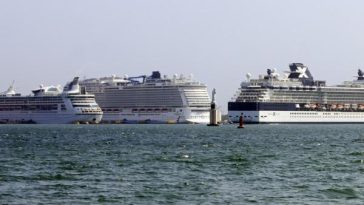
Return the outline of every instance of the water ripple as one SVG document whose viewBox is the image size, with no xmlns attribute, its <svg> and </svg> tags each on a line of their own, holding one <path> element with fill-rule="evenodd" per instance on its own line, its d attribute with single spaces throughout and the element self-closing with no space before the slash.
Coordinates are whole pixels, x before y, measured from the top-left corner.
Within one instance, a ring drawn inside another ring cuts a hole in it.
<svg viewBox="0 0 364 205">
<path fill-rule="evenodd" d="M 361 204 L 364 193 L 364 151 L 362 146 L 364 126 L 359 125 L 249 125 L 243 130 L 230 126 L 213 127 L 191 125 L 66 125 L 62 126 L 48 125 L 0 125 L 0 203 L 11 204 L 192 204 Z"/>
</svg>

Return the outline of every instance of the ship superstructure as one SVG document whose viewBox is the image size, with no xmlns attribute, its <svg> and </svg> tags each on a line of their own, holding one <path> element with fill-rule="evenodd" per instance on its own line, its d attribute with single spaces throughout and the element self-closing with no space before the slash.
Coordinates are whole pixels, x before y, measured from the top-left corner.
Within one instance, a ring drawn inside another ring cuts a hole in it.
<svg viewBox="0 0 364 205">
<path fill-rule="evenodd" d="M 327 86 L 325 81 L 316 81 L 307 67 L 300 63 L 294 63 L 289 65 L 290 69 L 282 78 L 274 69 L 268 69 L 266 75 L 262 75 L 257 79 L 252 79 L 250 74 L 247 75 L 247 80 L 242 83 L 234 98 L 228 104 L 228 110 L 229 120 L 233 122 L 238 122 L 240 116 L 243 116 L 245 122 L 250 123 L 299 123 L 303 122 L 308 123 L 364 123 L 364 73 L 359 69 L 357 79 L 353 81 L 348 81 L 336 86 Z"/>
<path fill-rule="evenodd" d="M 78 77 L 75 77 L 73 81 L 68 83 L 62 90 L 62 86 L 44 86 L 42 84 L 39 88 L 32 91 L 33 94 L 28 96 L 21 96 L 21 94 L 16 93 L 12 85 L 8 90 L 0 94 L 0 123 L 28 123 L 51 124 L 85 123 L 97 123 L 101 121 L 102 115 L 102 110 L 96 103 L 94 95 L 85 93 L 79 86 Z"/>
<path fill-rule="evenodd" d="M 120 77 L 115 76 L 90 79 L 86 79 L 81 82 L 81 86 L 85 87 L 86 91 L 95 95 L 97 102 L 104 112 L 103 121 L 113 123 L 208 123 L 209 119 L 209 115 L 210 99 L 205 85 L 192 79 L 192 76 L 187 77 L 175 75 L 171 78 L 165 76 L 161 76 L 160 72 L 156 71 L 150 76 L 145 75 L 134 77 L 130 77 L 126 76 Z"/>
</svg>

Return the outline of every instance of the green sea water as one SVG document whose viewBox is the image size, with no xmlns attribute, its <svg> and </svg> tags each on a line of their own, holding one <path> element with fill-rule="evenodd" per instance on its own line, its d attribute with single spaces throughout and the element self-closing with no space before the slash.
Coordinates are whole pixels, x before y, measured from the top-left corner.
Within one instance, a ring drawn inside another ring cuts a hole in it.
<svg viewBox="0 0 364 205">
<path fill-rule="evenodd" d="M 0 125 L 0 204 L 364 204 L 364 125 L 247 125 L 245 129 L 236 129 L 236 125 L 228 125 L 217 127 L 209 127 L 201 125 Z"/>
</svg>

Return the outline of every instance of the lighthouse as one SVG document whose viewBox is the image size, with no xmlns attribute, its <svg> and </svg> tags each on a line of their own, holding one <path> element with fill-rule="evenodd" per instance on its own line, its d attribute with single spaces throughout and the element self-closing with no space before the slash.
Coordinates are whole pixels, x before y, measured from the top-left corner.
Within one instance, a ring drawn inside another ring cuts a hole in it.
<svg viewBox="0 0 364 205">
<path fill-rule="evenodd" d="M 212 97 L 210 109 L 210 124 L 209 122 L 208 126 L 219 126 L 218 121 L 218 112 L 216 108 L 215 96 L 216 94 L 216 89 L 214 88 L 212 92 Z"/>
</svg>

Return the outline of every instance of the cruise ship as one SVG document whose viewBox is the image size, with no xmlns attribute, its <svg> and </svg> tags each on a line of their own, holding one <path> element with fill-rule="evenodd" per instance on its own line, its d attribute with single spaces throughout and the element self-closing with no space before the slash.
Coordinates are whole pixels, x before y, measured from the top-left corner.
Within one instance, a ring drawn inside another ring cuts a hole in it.
<svg viewBox="0 0 364 205">
<path fill-rule="evenodd" d="M 241 115 L 246 123 L 364 123 L 364 74 L 360 69 L 354 81 L 347 81 L 339 85 L 333 86 L 327 86 L 325 81 L 315 80 L 312 75 L 307 66 L 300 63 L 293 63 L 289 65 L 290 70 L 282 76 L 277 73 L 275 69 L 268 69 L 266 75 L 261 75 L 256 79 L 251 78 L 251 74 L 247 74 L 247 79 L 243 82 L 234 97 L 228 104 L 228 117 L 231 122 L 238 122 Z"/>
<path fill-rule="evenodd" d="M 180 75 L 175 75 L 171 78 L 161 75 L 159 71 L 154 71 L 151 76 L 142 75 L 135 77 L 128 77 L 127 75 L 120 77 L 114 75 L 110 77 L 87 79 L 80 82 L 80 85 L 85 88 L 87 92 L 94 94 L 97 102 L 103 111 L 103 122 L 106 123 L 190 123 L 201 123 L 205 124 L 209 122 L 210 98 L 208 94 L 207 87 L 203 84 L 193 79 L 192 75 L 187 77 Z"/>
<path fill-rule="evenodd" d="M 33 94 L 28 96 L 21 96 L 21 94 L 15 92 L 13 85 L 6 91 L 0 94 L 0 123 L 26 123 L 49 124 L 89 123 L 97 123 L 101 121 L 102 117 L 102 111 L 96 102 L 94 95 L 86 93 L 79 85 L 79 80 L 77 76 L 63 88 L 59 86 L 41 86 L 37 89 L 32 91 Z"/>
</svg>

